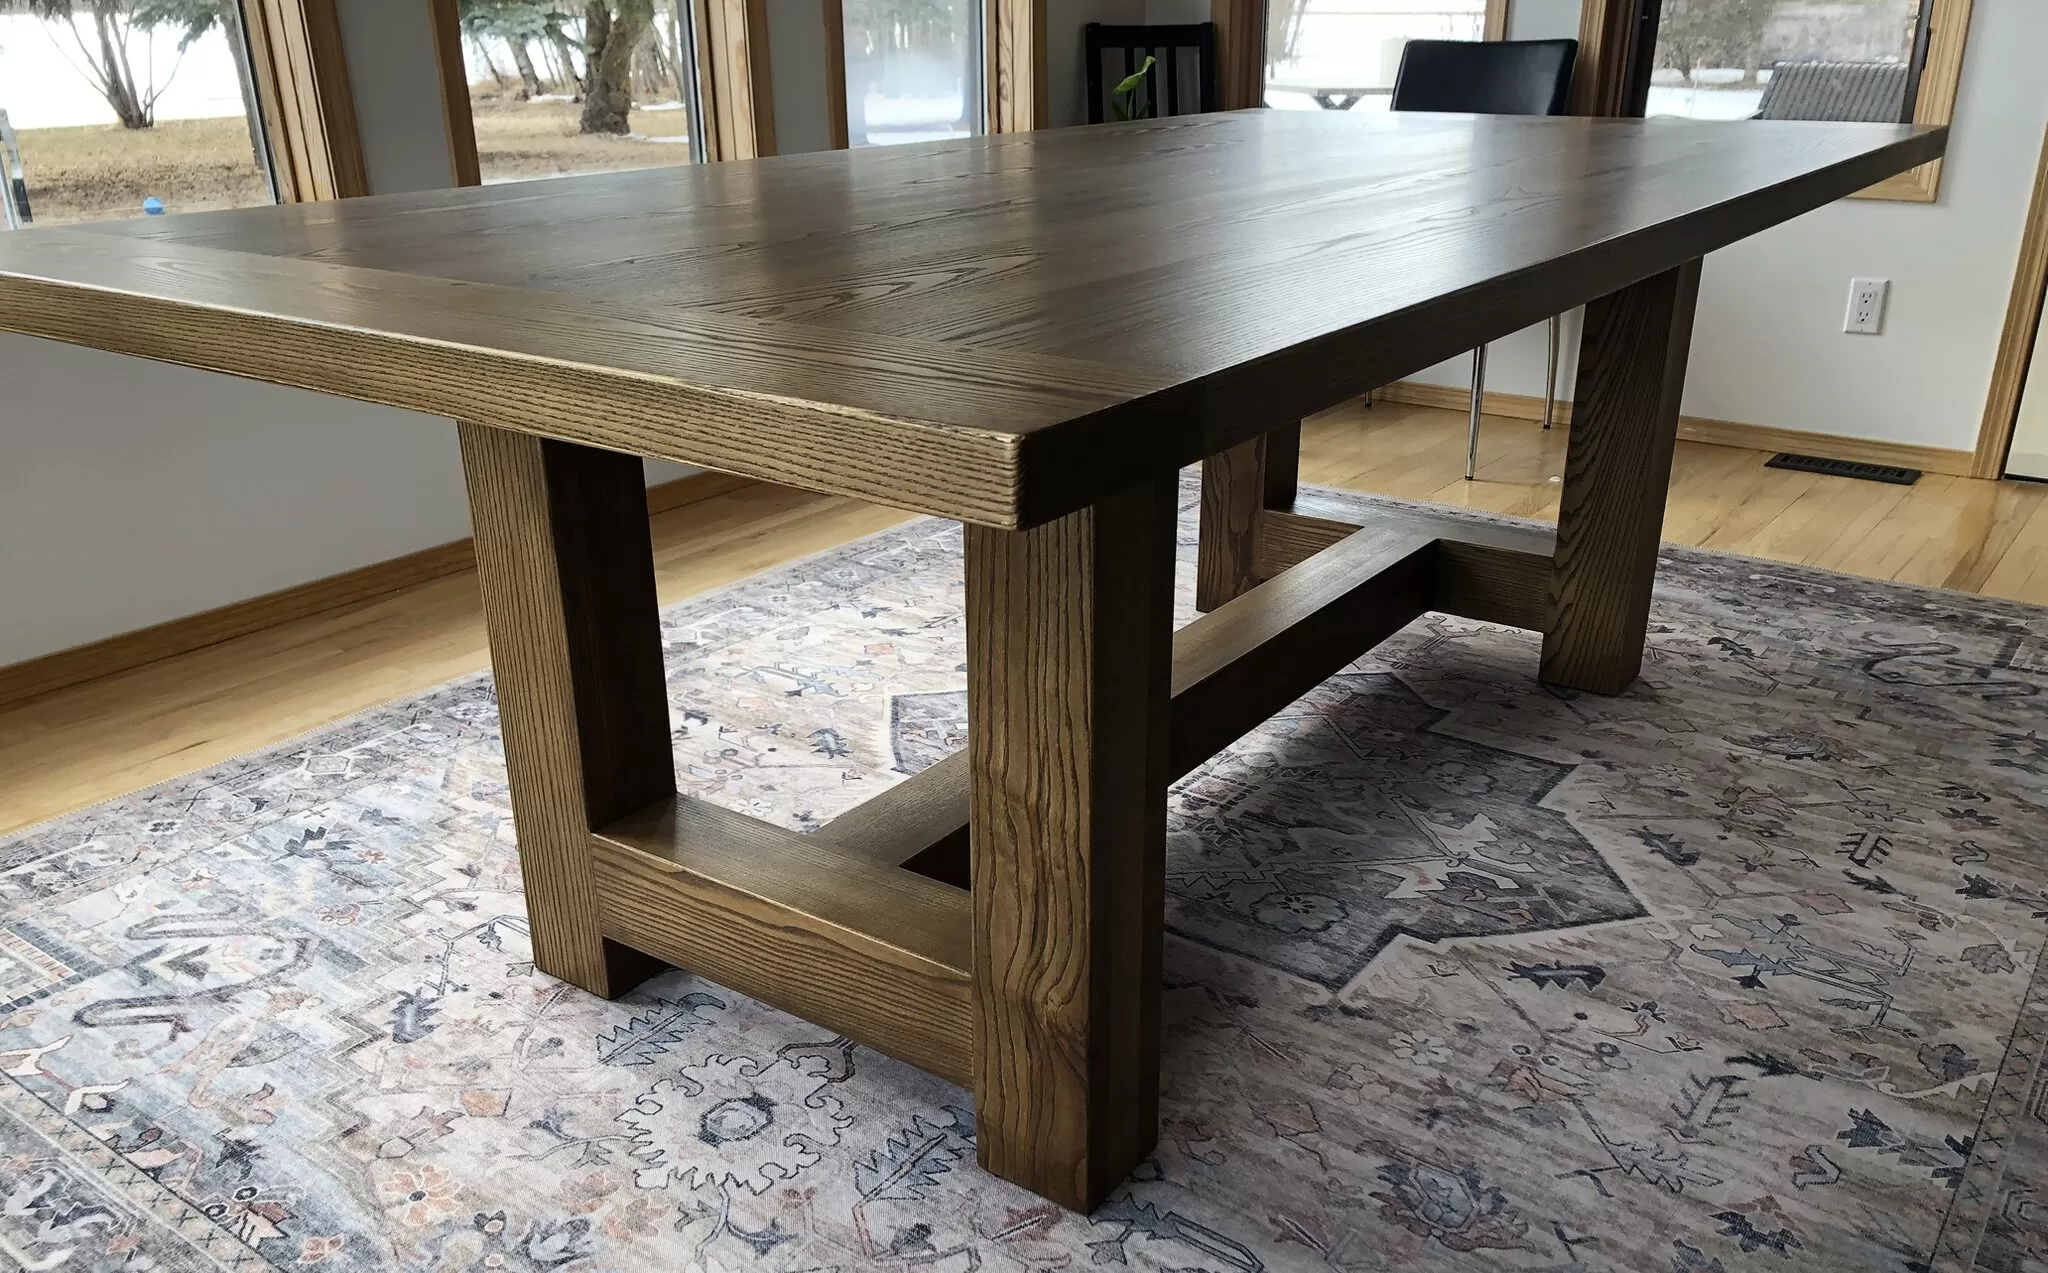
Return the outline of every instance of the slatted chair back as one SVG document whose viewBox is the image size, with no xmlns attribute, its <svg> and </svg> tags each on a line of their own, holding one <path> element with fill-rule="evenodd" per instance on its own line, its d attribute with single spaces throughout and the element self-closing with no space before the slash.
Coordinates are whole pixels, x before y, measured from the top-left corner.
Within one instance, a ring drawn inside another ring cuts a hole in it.
<svg viewBox="0 0 2048 1273">
<path fill-rule="evenodd" d="M 1777 64 L 1759 104 L 1756 118 L 1770 120 L 1799 120 L 1845 122 L 1908 122 L 1906 100 L 1911 71 L 1904 63 L 1814 61 Z"/>
<path fill-rule="evenodd" d="M 1155 64 L 1135 94 L 1133 117 L 1150 118 L 1212 112 L 1219 109 L 1215 28 L 1213 23 L 1184 24 L 1120 25 L 1089 23 L 1085 28 L 1085 43 L 1088 122 L 1101 123 L 1114 117 L 1110 98 L 1117 84 L 1140 71 L 1149 55 Z"/>
</svg>

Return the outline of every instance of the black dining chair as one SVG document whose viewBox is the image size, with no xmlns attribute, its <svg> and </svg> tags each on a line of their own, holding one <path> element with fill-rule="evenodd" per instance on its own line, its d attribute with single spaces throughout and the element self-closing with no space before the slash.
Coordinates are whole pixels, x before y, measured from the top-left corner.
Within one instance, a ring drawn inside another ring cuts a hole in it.
<svg viewBox="0 0 2048 1273">
<path fill-rule="evenodd" d="M 1417 39 L 1406 43 L 1390 99 L 1391 110 L 1551 116 L 1564 115 L 1579 44 L 1575 39 L 1473 42 Z M 1475 349 L 1465 478 L 1471 481 L 1475 476 L 1488 347 Z M 1549 320 L 1543 428 L 1551 429 L 1555 407 L 1555 385 L 1559 358 L 1561 315 Z"/>
<path fill-rule="evenodd" d="M 1109 116 L 1111 92 L 1117 84 L 1142 70 L 1147 56 L 1155 61 L 1134 95 L 1135 118 L 1153 118 L 1211 112 L 1218 110 L 1218 79 L 1215 28 L 1214 23 L 1130 25 L 1088 23 L 1084 29 L 1088 123 L 1101 124 Z"/>
</svg>

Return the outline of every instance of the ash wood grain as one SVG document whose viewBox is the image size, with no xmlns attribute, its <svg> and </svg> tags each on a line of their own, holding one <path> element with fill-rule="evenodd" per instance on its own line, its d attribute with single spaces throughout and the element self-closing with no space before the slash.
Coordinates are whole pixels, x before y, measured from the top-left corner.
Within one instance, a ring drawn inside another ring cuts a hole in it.
<svg viewBox="0 0 2048 1273">
<path fill-rule="evenodd" d="M 1158 1048 L 1176 486 L 1170 471 L 1094 507 L 1022 533 L 969 528 L 966 533 L 969 743 L 976 1024 L 977 1155 L 988 1170 L 1076 1210 L 1089 1211 L 1151 1150 L 1158 1133 Z"/>
<path fill-rule="evenodd" d="M 1267 438 L 1261 435 L 1204 459 L 1202 467 L 1198 554 L 1196 576 L 1196 609 L 1205 612 L 1214 610 L 1257 585 L 1256 538 L 1260 514 L 1264 507 Z"/>
<path fill-rule="evenodd" d="M 1188 464 L 1465 349 L 1690 260 L 1940 154 L 1945 132 L 1876 125 L 1746 122 L 1741 128 L 1635 121 L 1251 111 L 459 190 L 22 232 L 0 241 L 0 327 L 682 460 L 984 524 L 1020 528 L 1066 515 L 1171 464 Z"/>
<path fill-rule="evenodd" d="M 602 996 L 621 994 L 658 967 L 645 956 L 603 938 L 591 860 L 590 831 L 675 793 L 642 465 L 632 457 L 467 423 L 458 424 L 514 814 L 536 968 Z"/>
<path fill-rule="evenodd" d="M 1017 133 L 1046 128 L 1049 117 L 1047 37 L 1047 0 L 987 0 L 983 18 L 987 61 L 984 69 L 988 132 L 993 133 Z"/>
<path fill-rule="evenodd" d="M 956 1082 L 971 1082 L 973 1021 L 969 894 L 904 870 L 876 866 L 839 851 L 835 846 L 699 800 L 679 797 L 654 804 L 602 829 L 594 839 L 603 928 L 608 935 Z"/>
<path fill-rule="evenodd" d="M 1235 598 L 1269 576 L 1259 572 L 1259 522 L 1264 510 L 1290 508 L 1298 486 L 1300 427 L 1298 421 L 1209 457 L 1203 461 L 1197 569 L 1197 609 L 1207 612 Z"/>
<path fill-rule="evenodd" d="M 968 870 L 968 754 L 964 750 L 945 757 L 905 782 L 900 782 L 827 823 L 813 834 L 839 851 L 878 865 L 905 868 L 963 888 L 972 886 Z"/>
<path fill-rule="evenodd" d="M 1541 673 L 1545 682 L 1604 694 L 1620 694 L 1633 682 L 1640 669 L 1700 274 L 1696 260 L 1595 302 L 1587 310 L 1560 508 Z"/>
<path fill-rule="evenodd" d="M 1434 534 L 1397 523 L 1384 523 L 1358 530 L 1308 561 L 1241 595 L 1175 634 L 1170 774 L 1178 779 L 1420 615 L 1430 606 L 1438 545 Z"/>
</svg>

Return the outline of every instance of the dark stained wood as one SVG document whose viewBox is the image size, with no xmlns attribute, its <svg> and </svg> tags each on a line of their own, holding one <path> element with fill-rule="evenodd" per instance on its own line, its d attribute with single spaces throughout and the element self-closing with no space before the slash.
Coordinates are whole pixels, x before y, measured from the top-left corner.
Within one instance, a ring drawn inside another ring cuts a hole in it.
<svg viewBox="0 0 2048 1273">
<path fill-rule="evenodd" d="M 1437 543 L 1428 609 L 1539 631 L 1549 624 L 1549 599 L 1555 532 L 1548 526 L 1479 523 L 1419 508 L 1374 511 L 1372 525 L 1427 535 Z M 1260 517 L 1257 560 L 1260 579 L 1276 578 L 1358 531 L 1348 507 L 1319 500 L 1297 501 L 1298 511 L 1269 510 Z"/>
<path fill-rule="evenodd" d="M 1432 610 L 1539 632 L 1546 630 L 1550 620 L 1549 597 L 1553 558 L 1549 550 L 1531 551 L 1447 539 L 1440 540 L 1430 606 Z"/>
<path fill-rule="evenodd" d="M 1202 469 L 1195 608 L 1207 613 L 1241 595 L 1259 582 L 1256 557 L 1256 535 L 1264 498 L 1266 435 L 1240 443 L 1203 460 Z"/>
<path fill-rule="evenodd" d="M 1208 612 L 1243 594 L 1264 578 L 1258 568 L 1258 529 L 1262 510 L 1289 508 L 1295 499 L 1299 470 L 1300 426 L 1298 421 L 1213 455 L 1203 461 L 1197 569 L 1197 609 Z"/>
<path fill-rule="evenodd" d="M 969 901 L 967 892 L 900 869 L 880 867 L 843 854 L 827 843 L 692 798 L 661 800 L 590 837 L 606 934 L 962 1084 L 972 1082 L 973 1024 Z"/>
<path fill-rule="evenodd" d="M 977 1065 L 975 1075 L 978 1157 L 987 1169 L 1069 1207 L 1089 1211 L 1151 1150 L 1158 1133 L 1158 1055 L 1176 483 L 1170 469 L 1148 483 L 1046 525 L 1016 533 L 969 527 L 966 533 L 969 744 Z"/>
<path fill-rule="evenodd" d="M 869 799 L 823 826 L 815 835 L 844 853 L 878 865 L 899 866 L 961 888 L 970 887 L 967 826 L 968 754 L 963 750 L 940 760 L 926 770 Z"/>
<path fill-rule="evenodd" d="M 1440 539 L 1429 521 L 1388 518 L 1352 532 L 1325 551 L 1174 633 L 1167 780 L 1178 779 L 1437 603 L 1443 580 L 1477 573 L 1489 582 L 1460 584 L 1478 594 L 1498 576 L 1515 576 L 1515 590 L 1540 600 L 1548 581 L 1548 556 Z M 970 818 L 968 751 L 948 757 L 827 824 L 814 838 L 873 865 L 960 871 L 968 857 L 962 832 Z M 1446 571 L 1441 556 L 1446 550 L 1480 563 L 1475 571 L 1456 565 Z"/>
<path fill-rule="evenodd" d="M 1265 433 L 1264 476 L 1264 507 L 1268 509 L 1290 509 L 1296 499 L 1299 482 L 1301 444 L 1301 423 L 1297 421 Z"/>
<path fill-rule="evenodd" d="M 1187 773 L 1347 664 L 1392 635 L 1429 608 L 1436 537 L 1392 523 L 1359 530 L 1333 547 L 1271 581 L 1241 595 L 1175 635 L 1170 772 L 1176 777 Z"/>
<path fill-rule="evenodd" d="M 465 423 L 458 426 L 463 459 L 536 967 L 602 996 L 620 995 L 660 967 L 653 960 L 603 938 L 589 852 L 590 831 L 675 792 L 642 464 L 633 457 Z"/>
<path fill-rule="evenodd" d="M 1694 260 L 1594 303 L 1587 309 L 1560 508 L 1541 671 L 1544 682 L 1607 695 L 1625 691 L 1640 669 L 1701 269 Z"/>
<path fill-rule="evenodd" d="M 0 327 L 673 459 L 996 526 L 1028 527 L 1080 508 L 1169 464 L 1188 464 L 1445 357 L 1688 261 L 1940 154 L 1945 133 L 1902 126 L 1753 121 L 1729 126 L 1644 121 L 1252 111 L 540 182 L 26 231 L 0 239 Z"/>
</svg>

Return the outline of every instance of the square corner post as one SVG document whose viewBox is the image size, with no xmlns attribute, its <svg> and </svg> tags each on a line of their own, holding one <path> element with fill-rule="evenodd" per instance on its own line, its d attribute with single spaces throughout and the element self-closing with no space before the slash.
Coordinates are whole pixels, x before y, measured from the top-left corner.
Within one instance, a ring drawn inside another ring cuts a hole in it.
<svg viewBox="0 0 2048 1273">
<path fill-rule="evenodd" d="M 1090 507 L 1026 531 L 966 528 L 969 751 L 978 1154 L 987 1170 L 1071 1208 L 1089 1211 L 1152 1150 L 1158 1135 L 1160 990 L 1177 475 L 1169 471 Z"/>
<path fill-rule="evenodd" d="M 1624 693 L 1640 672 L 1702 264 L 1696 259 L 1595 300 L 1587 307 L 1559 515 L 1540 677 L 1546 683 L 1607 695 Z"/>
<path fill-rule="evenodd" d="M 540 970 L 607 998 L 623 994 L 663 965 L 602 936 L 602 907 L 593 868 L 592 831 L 676 792 L 642 462 L 633 456 L 467 423 L 458 424 L 535 964 Z"/>
<path fill-rule="evenodd" d="M 1301 425 L 1297 422 L 1250 439 L 1202 461 L 1196 607 L 1203 612 L 1213 611 L 1262 582 L 1258 564 L 1259 517 L 1264 510 L 1285 510 L 1293 507 L 1298 483 Z"/>
</svg>

